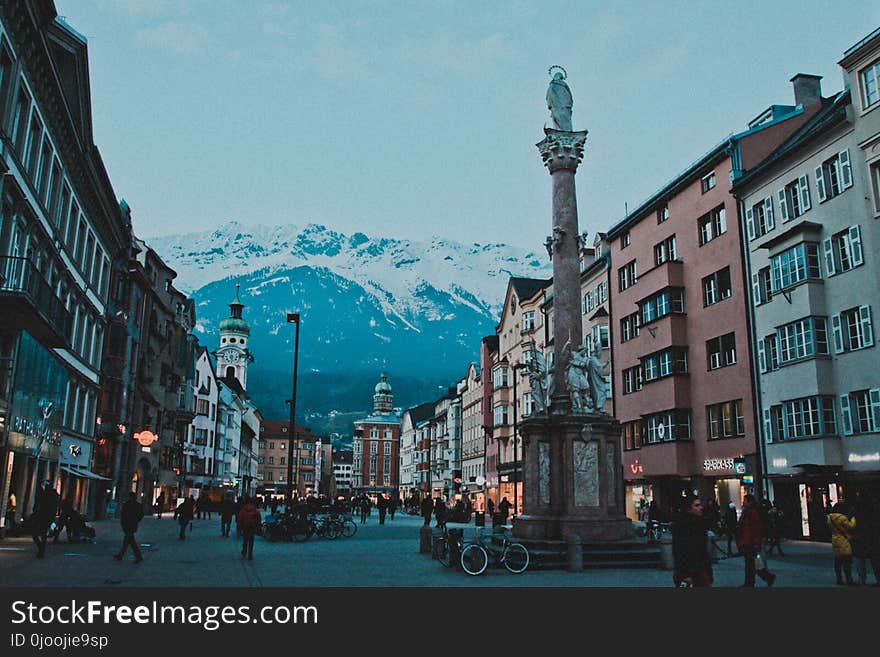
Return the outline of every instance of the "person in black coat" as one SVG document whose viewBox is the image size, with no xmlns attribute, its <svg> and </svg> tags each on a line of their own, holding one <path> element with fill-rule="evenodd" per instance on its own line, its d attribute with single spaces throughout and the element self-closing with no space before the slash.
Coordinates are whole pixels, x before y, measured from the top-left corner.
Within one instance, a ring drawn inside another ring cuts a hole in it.
<svg viewBox="0 0 880 657">
<path fill-rule="evenodd" d="M 123 506 L 121 513 L 121 524 L 124 534 L 124 538 L 120 551 L 114 555 L 114 560 L 121 561 L 127 549 L 130 545 L 135 556 L 135 564 L 144 561 L 135 536 L 138 526 L 144 515 L 143 507 L 137 500 L 137 494 L 134 492 L 129 492 L 129 498 Z"/>
<path fill-rule="evenodd" d="M 445 528 L 448 516 L 448 509 L 442 497 L 435 498 L 434 510 L 434 514 L 438 528 L 442 529 Z"/>
<path fill-rule="evenodd" d="M 37 547 L 37 558 L 43 558 L 45 554 L 48 530 L 58 511 L 59 497 L 55 490 L 53 489 L 49 480 L 45 480 L 41 484 L 40 490 L 36 496 L 32 517 L 32 538 Z"/>
<path fill-rule="evenodd" d="M 420 509 L 423 517 L 424 523 L 423 521 L 424 526 L 429 526 L 431 518 L 433 511 L 433 503 L 430 497 L 426 495 L 422 500 L 420 504 Z"/>
<path fill-rule="evenodd" d="M 160 493 L 156 499 L 155 505 L 156 509 L 156 515 L 157 519 L 161 519 L 165 504 L 165 496 L 164 492 L 160 492 Z"/>
<path fill-rule="evenodd" d="M 383 494 L 377 494 L 377 501 L 376 505 L 378 510 L 379 518 L 379 525 L 384 524 L 388 505 L 388 501 Z"/>
<path fill-rule="evenodd" d="M 672 545 L 674 561 L 674 569 L 673 578 L 675 586 L 711 587 L 713 579 L 707 532 L 710 521 L 704 517 L 702 504 L 699 498 L 691 498 L 686 502 L 684 512 L 672 526 L 673 534 Z"/>
<path fill-rule="evenodd" d="M 235 505 L 230 495 L 225 495 L 220 504 L 221 526 L 221 536 L 225 537 L 229 537 L 231 528 L 232 519 L 235 514 Z"/>
<path fill-rule="evenodd" d="M 186 527 L 192 521 L 194 514 L 195 502 L 194 498 L 191 496 L 184 500 L 184 502 L 179 505 L 177 512 L 177 518 L 180 528 L 179 540 L 184 540 L 186 537 Z"/>
</svg>

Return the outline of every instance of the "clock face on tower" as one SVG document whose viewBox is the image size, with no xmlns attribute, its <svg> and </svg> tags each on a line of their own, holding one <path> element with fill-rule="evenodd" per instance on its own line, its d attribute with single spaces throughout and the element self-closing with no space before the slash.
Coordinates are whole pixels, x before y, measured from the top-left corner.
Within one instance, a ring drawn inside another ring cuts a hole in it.
<svg viewBox="0 0 880 657">
<path fill-rule="evenodd" d="M 224 354 L 224 358 L 227 363 L 237 363 L 239 360 L 239 354 L 234 351 L 228 351 Z"/>
</svg>

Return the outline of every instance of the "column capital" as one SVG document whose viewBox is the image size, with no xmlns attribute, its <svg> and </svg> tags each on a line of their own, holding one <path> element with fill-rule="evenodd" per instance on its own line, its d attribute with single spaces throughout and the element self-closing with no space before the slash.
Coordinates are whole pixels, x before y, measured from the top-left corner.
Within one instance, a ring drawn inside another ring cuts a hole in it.
<svg viewBox="0 0 880 657">
<path fill-rule="evenodd" d="M 544 127 L 545 139 L 536 144 L 545 165 L 551 174 L 560 169 L 576 170 L 584 155 L 584 147 L 588 131 L 579 131 L 575 132 L 563 131 Z"/>
</svg>

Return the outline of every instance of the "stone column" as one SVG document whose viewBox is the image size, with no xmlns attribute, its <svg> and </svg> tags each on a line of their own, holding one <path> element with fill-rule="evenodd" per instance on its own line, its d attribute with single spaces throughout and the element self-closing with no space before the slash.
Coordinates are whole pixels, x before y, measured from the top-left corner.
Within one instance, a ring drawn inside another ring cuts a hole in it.
<svg viewBox="0 0 880 657">
<path fill-rule="evenodd" d="M 580 281 L 577 203 L 575 185 L 575 173 L 584 153 L 587 131 L 571 132 L 545 128 L 545 139 L 536 145 L 552 179 L 552 234 L 548 238 L 547 247 L 551 253 L 553 265 L 553 337 L 555 358 L 554 391 L 551 410 L 555 414 L 564 414 L 572 410 L 565 377 L 565 372 L 571 352 L 563 349 L 567 341 L 574 350 L 580 346 L 582 339 L 582 329 L 580 315 Z"/>
</svg>

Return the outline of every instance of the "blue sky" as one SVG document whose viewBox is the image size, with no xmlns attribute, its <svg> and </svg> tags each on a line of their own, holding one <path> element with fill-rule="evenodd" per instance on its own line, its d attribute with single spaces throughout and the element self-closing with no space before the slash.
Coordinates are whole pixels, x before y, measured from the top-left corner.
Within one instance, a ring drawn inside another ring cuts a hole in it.
<svg viewBox="0 0 880 657">
<path fill-rule="evenodd" d="M 826 97 L 844 86 L 837 62 L 845 50 L 880 24 L 880 2 L 864 0 L 837 2 L 562 2 L 372 1 L 274 2 L 226 0 L 55 0 L 58 13 L 89 40 L 94 132 L 117 195 L 131 204 L 137 232 L 144 237 L 208 228 L 231 219 L 247 224 L 320 223 L 341 231 L 421 239 L 436 235 L 465 242 L 505 242 L 538 249 L 550 227 L 550 180 L 535 147 L 549 118 L 544 102 L 550 64 L 564 65 L 574 97 L 573 127 L 590 131 L 586 156 L 577 177 L 581 229 L 604 230 L 623 216 L 625 202 L 631 208 L 731 132 L 738 132 L 769 103 L 793 104 L 790 76 L 798 72 L 820 74 Z"/>
</svg>

